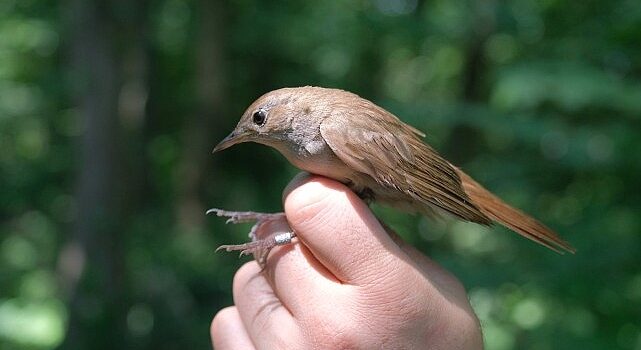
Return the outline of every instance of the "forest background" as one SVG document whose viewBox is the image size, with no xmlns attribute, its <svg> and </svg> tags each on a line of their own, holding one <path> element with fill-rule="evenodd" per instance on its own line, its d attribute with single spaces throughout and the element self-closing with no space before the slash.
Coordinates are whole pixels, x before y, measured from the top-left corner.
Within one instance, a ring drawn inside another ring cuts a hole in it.
<svg viewBox="0 0 641 350">
<path fill-rule="evenodd" d="M 427 141 L 452 161 L 509 202 L 540 218 L 578 248 L 577 254 L 560 256 L 504 230 L 422 218 L 375 206 L 374 210 L 402 236 L 462 279 L 481 322 L 488 349 L 641 349 L 641 39 L 641 3 L 637 0 L 606 1 L 532 0 L 395 0 L 351 1 L 63 0 L 1 0 L 0 5 L 0 349 L 176 349 L 209 347 L 208 325 L 218 309 L 231 304 L 232 275 L 243 262 L 234 254 L 213 253 L 218 244 L 245 241 L 248 226 L 225 226 L 222 219 L 203 215 L 209 206 L 240 210 L 281 211 L 281 191 L 297 171 L 275 152 L 260 145 L 245 145 L 211 156 L 212 147 L 230 131 L 245 108 L 262 93 L 285 86 L 317 85 L 350 90 L 378 103 L 428 134 Z"/>
</svg>

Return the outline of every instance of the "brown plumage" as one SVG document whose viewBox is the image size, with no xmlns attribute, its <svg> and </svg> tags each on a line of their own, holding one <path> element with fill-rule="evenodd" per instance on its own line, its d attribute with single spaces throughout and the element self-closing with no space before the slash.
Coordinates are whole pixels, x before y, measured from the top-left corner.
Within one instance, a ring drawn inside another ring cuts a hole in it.
<svg viewBox="0 0 641 350">
<path fill-rule="evenodd" d="M 261 143 L 275 148 L 297 167 L 308 172 L 333 178 L 346 184 L 364 199 L 375 200 L 408 211 L 416 211 L 426 214 L 443 211 L 464 220 L 486 225 L 496 222 L 516 232 L 557 252 L 574 252 L 573 248 L 547 227 L 520 211 L 508 205 L 492 194 L 459 169 L 452 165 L 422 140 L 424 134 L 373 103 L 354 94 L 342 90 L 313 87 L 277 89 L 262 96 L 247 109 L 233 132 L 216 147 L 214 151 L 222 150 L 234 144 L 248 141 Z"/>
<path fill-rule="evenodd" d="M 563 251 L 574 253 L 575 249 L 550 229 L 543 224 L 519 210 L 507 204 L 476 182 L 468 175 L 461 170 L 457 168 L 458 173 L 465 191 L 472 201 L 477 204 L 482 212 L 490 219 L 504 226 L 525 237 L 543 245 L 559 253 Z"/>
</svg>

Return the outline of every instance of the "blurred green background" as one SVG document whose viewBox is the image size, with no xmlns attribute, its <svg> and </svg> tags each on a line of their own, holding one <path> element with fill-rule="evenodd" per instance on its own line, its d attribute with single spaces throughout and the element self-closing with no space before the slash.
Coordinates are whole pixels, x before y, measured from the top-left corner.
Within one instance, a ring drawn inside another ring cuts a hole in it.
<svg viewBox="0 0 641 350">
<path fill-rule="evenodd" d="M 245 108 L 262 93 L 284 86 L 317 85 L 348 89 L 378 103 L 428 133 L 427 142 L 503 198 L 543 220 L 577 247 L 577 255 L 560 256 L 500 228 L 488 229 L 447 220 L 431 221 L 375 206 L 374 210 L 405 237 L 462 279 L 483 326 L 487 349 L 641 349 L 641 80 L 641 3 L 637 0 L 610 1 L 530 0 L 449 0 L 297 1 L 117 0 L 1 0 L 0 15 L 0 348 L 5 349 L 160 349 L 209 348 L 209 322 L 217 310 L 231 303 L 232 276 L 242 262 L 235 254 L 213 253 L 218 244 L 244 242 L 248 226 L 225 226 L 222 219 L 203 215 L 209 206 L 240 210 L 281 211 L 281 191 L 297 171 L 275 152 L 260 145 L 242 145 L 212 157 L 211 148 L 230 131 Z"/>
</svg>

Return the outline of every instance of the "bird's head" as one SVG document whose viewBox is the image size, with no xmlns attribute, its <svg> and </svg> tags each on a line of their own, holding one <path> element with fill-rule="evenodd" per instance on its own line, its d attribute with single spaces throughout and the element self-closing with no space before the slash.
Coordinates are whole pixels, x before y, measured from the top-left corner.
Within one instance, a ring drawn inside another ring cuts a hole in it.
<svg viewBox="0 0 641 350">
<path fill-rule="evenodd" d="M 312 124 L 317 124 L 316 119 L 322 115 L 318 112 L 327 109 L 321 98 L 332 90 L 330 89 L 311 87 L 300 87 L 298 88 L 283 88 L 266 93 L 251 104 L 243 114 L 234 130 L 215 147 L 213 152 L 217 152 L 243 142 L 255 142 L 278 148 L 294 139 L 302 137 L 301 133 L 309 132 L 314 129 L 308 127 Z"/>
</svg>

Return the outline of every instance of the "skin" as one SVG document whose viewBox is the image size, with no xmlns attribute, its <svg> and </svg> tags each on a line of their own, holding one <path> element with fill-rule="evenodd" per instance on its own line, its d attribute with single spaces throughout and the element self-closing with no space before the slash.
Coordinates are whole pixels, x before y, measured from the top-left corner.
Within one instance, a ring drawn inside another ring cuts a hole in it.
<svg viewBox="0 0 641 350">
<path fill-rule="evenodd" d="M 473 312 L 464 289 L 458 280 L 427 257 L 386 231 L 361 199 L 341 183 L 320 176 L 300 175 L 285 190 L 284 205 L 287 221 L 279 225 L 289 225 L 298 235 L 297 243 L 275 248 L 270 255 L 264 271 L 253 261 L 245 264 L 236 273 L 233 284 L 234 305 L 218 312 L 210 325 L 214 349 L 482 349 L 482 337 L 478 320 Z"/>
</svg>

